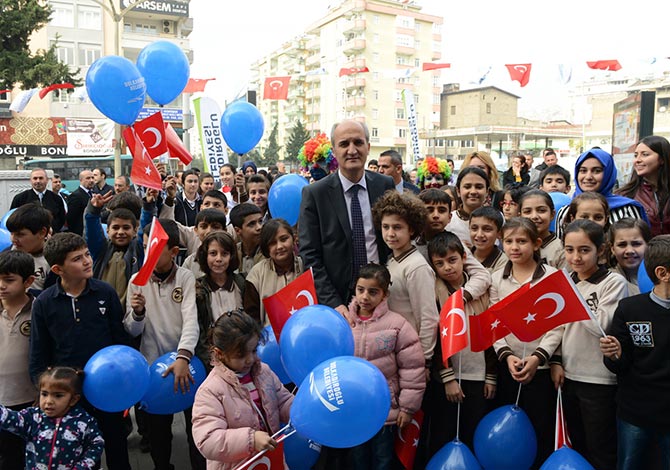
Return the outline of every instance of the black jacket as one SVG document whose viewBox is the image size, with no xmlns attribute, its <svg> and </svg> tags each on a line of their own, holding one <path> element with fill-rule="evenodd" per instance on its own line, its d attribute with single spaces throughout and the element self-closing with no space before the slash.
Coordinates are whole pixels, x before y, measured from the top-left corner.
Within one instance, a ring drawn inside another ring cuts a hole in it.
<svg viewBox="0 0 670 470">
<path fill-rule="evenodd" d="M 42 202 L 42 206 L 51 212 L 53 218 L 52 221 L 52 228 L 54 233 L 59 232 L 65 223 L 66 217 L 64 204 L 61 198 L 50 190 L 45 190 Z M 16 195 L 12 200 L 11 209 L 17 208 L 26 204 L 33 203 L 40 204 L 39 197 L 32 188 Z"/>
</svg>

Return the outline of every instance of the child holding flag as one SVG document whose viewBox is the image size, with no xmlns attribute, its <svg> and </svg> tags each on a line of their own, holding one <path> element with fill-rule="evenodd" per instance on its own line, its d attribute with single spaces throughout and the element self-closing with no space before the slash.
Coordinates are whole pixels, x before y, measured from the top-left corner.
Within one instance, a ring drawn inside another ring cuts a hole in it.
<svg viewBox="0 0 670 470">
<path fill-rule="evenodd" d="M 440 336 L 443 342 L 449 336 L 453 345 L 460 337 L 462 350 L 454 354 L 444 348 L 438 340 L 436 348 L 442 352 L 434 362 L 429 389 L 430 396 L 428 413 L 430 417 L 430 453 L 433 454 L 458 435 L 459 439 L 472 449 L 475 428 L 487 411 L 487 400 L 494 399 L 497 379 L 497 362 L 494 350 L 490 347 L 484 352 L 472 352 L 467 344 L 468 328 L 467 316 L 477 315 L 488 308 L 489 300 L 488 292 L 462 306 L 462 289 L 469 277 L 464 261 L 466 257 L 466 252 L 459 238 L 451 232 L 444 232 L 434 237 L 428 244 L 428 252 L 432 266 L 437 276 L 435 287 L 435 292 L 438 303 L 443 306 L 440 316 Z M 454 297 L 461 299 L 459 304 L 448 310 Z M 458 409 L 461 404 L 460 429 L 456 427 Z M 452 316 L 455 322 L 446 327 Z M 456 319 L 460 312 L 464 312 L 460 320 Z"/>
<path fill-rule="evenodd" d="M 425 388 L 425 379 L 423 354 L 418 335 L 412 326 L 400 315 L 388 309 L 387 300 L 390 282 L 390 273 L 383 265 L 369 264 L 361 267 L 355 285 L 355 294 L 349 306 L 348 319 L 352 325 L 355 348 L 355 355 L 371 362 L 381 370 L 388 382 L 391 394 L 391 407 L 384 426 L 372 439 L 351 449 L 352 468 L 356 470 L 366 470 L 372 468 L 382 470 L 395 468 L 394 441 L 398 428 L 402 429 L 411 423 L 415 412 L 419 410 Z"/>
</svg>

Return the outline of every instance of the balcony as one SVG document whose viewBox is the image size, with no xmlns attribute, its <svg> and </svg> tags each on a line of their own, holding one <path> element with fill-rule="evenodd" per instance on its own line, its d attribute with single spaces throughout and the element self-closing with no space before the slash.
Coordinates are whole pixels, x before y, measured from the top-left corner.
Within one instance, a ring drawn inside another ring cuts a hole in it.
<svg viewBox="0 0 670 470">
<path fill-rule="evenodd" d="M 357 59 L 350 60 L 343 65 L 344 68 L 361 68 L 366 67 L 366 59 L 364 58 L 355 58 Z"/>
<path fill-rule="evenodd" d="M 416 54 L 415 53 L 415 48 L 412 46 L 396 46 L 396 54 L 399 55 L 407 55 L 407 56 Z"/>
<path fill-rule="evenodd" d="M 188 37 L 193 30 L 194 23 L 192 18 L 189 17 L 184 20 L 181 24 L 181 33 L 183 37 Z"/>
<path fill-rule="evenodd" d="M 344 28 L 343 33 L 344 34 L 356 33 L 360 32 L 365 31 L 366 27 L 366 20 L 358 18 L 350 20 Z"/>
<path fill-rule="evenodd" d="M 356 108 L 365 107 L 366 103 L 366 99 L 363 97 L 351 97 L 346 100 L 346 109 L 352 109 Z"/>
<path fill-rule="evenodd" d="M 320 38 L 317 36 L 311 38 L 307 41 L 305 45 L 305 49 L 308 51 L 319 51 L 320 49 Z"/>
<path fill-rule="evenodd" d="M 365 49 L 366 45 L 366 40 L 361 38 L 353 38 L 345 43 L 343 47 L 343 52 L 346 54 L 353 54 L 361 51 Z"/>
<path fill-rule="evenodd" d="M 311 87 L 307 89 L 305 93 L 305 98 L 308 99 L 313 99 L 317 98 L 317 100 L 320 96 L 320 87 Z"/>
<path fill-rule="evenodd" d="M 321 75 L 323 74 L 318 74 L 314 73 L 316 74 L 311 74 L 305 75 L 305 80 L 306 82 L 311 84 L 314 83 L 319 83 L 321 79 Z"/>
<path fill-rule="evenodd" d="M 319 66 L 321 62 L 321 56 L 317 54 L 308 57 L 305 61 L 305 66 L 308 68 L 316 66 Z"/>
<path fill-rule="evenodd" d="M 366 84 L 366 79 L 361 77 L 356 77 L 358 78 L 352 78 L 348 79 L 345 83 L 345 87 L 346 89 L 359 88 L 364 88 Z"/>
</svg>

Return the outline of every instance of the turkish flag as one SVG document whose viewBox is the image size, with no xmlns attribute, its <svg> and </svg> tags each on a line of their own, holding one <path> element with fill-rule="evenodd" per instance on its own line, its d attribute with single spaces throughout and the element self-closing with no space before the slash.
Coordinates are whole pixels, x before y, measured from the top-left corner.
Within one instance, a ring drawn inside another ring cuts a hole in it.
<svg viewBox="0 0 670 470">
<path fill-rule="evenodd" d="M 565 271 L 560 270 L 548 276 L 532 287 L 525 293 L 506 303 L 504 308 L 495 308 L 495 314 L 510 330 L 520 341 L 529 342 L 538 338 L 548 331 L 560 325 L 571 322 L 591 319 L 591 312 L 581 297 L 574 284 Z"/>
<path fill-rule="evenodd" d="M 40 99 L 44 99 L 45 96 L 52 91 L 56 90 L 57 89 L 74 89 L 74 85 L 70 83 L 64 83 L 60 84 L 54 84 L 42 89 L 39 91 L 39 95 Z"/>
<path fill-rule="evenodd" d="M 468 343 L 467 329 L 468 323 L 466 319 L 467 316 L 464 310 L 464 305 L 462 289 L 459 289 L 447 299 L 441 309 L 439 321 L 439 327 L 443 362 L 444 366 L 448 368 L 448 358 L 467 347 Z"/>
<path fill-rule="evenodd" d="M 168 150 L 168 145 L 165 133 L 165 128 L 162 113 L 159 111 L 140 121 L 136 122 L 132 125 L 135 131 L 135 136 L 139 137 L 145 147 L 147 152 L 152 159 L 159 158 L 167 154 Z"/>
<path fill-rule="evenodd" d="M 563 413 L 562 396 L 562 387 L 559 386 L 557 396 L 556 416 L 555 433 L 555 451 L 565 446 L 570 448 L 572 447 Z"/>
<path fill-rule="evenodd" d="M 471 351 L 476 352 L 480 352 L 485 350 L 494 344 L 498 340 L 510 334 L 510 330 L 495 316 L 495 311 L 491 309 L 487 310 L 477 315 L 469 316 L 470 344 Z"/>
<path fill-rule="evenodd" d="M 158 190 L 162 190 L 162 179 L 141 139 L 137 135 L 133 127 L 131 126 L 123 130 L 123 136 L 127 143 L 130 151 L 133 156 L 133 163 L 130 176 L 134 184 Z"/>
<path fill-rule="evenodd" d="M 353 67 L 349 68 L 341 68 L 339 72 L 339 77 L 346 76 L 358 73 L 364 73 L 369 72 L 369 71 L 368 67 Z"/>
<path fill-rule="evenodd" d="M 293 313 L 303 307 L 317 303 L 317 298 L 312 270 L 310 269 L 299 276 L 286 286 L 270 296 L 263 299 L 263 303 L 268 317 L 278 342 L 279 342 L 281 330 L 286 322 Z"/>
<path fill-rule="evenodd" d="M 288 90 L 291 77 L 289 76 L 281 76 L 279 77 L 266 77 L 264 84 L 264 89 L 263 98 L 267 100 L 286 100 L 288 95 Z"/>
<path fill-rule="evenodd" d="M 599 60 L 597 61 L 587 61 L 587 66 L 592 69 L 600 70 L 613 71 L 619 71 L 622 67 L 618 60 Z"/>
<path fill-rule="evenodd" d="M 209 80 L 215 80 L 215 78 L 199 79 L 189 78 L 187 84 L 182 93 L 188 93 L 203 92 Z"/>
<path fill-rule="evenodd" d="M 528 63 L 529 64 L 505 64 L 509 72 L 511 79 L 519 82 L 521 87 L 525 87 L 529 81 L 532 64 Z"/>
<path fill-rule="evenodd" d="M 166 245 L 169 237 L 156 217 L 154 217 L 152 221 L 144 262 L 142 266 L 131 283 L 138 286 L 144 286 L 149 280 L 162 253 L 163 249 Z"/>
<path fill-rule="evenodd" d="M 406 469 L 412 469 L 417 451 L 419 438 L 424 415 L 422 410 L 418 410 L 414 415 L 412 421 L 402 430 L 398 429 L 398 432 L 394 442 L 394 447 L 396 455 Z"/>
<path fill-rule="evenodd" d="M 186 148 L 177 134 L 170 124 L 166 122 L 164 125 L 168 151 L 171 157 L 176 157 L 185 165 L 192 163 L 193 157 Z"/>
<path fill-rule="evenodd" d="M 446 68 L 450 68 L 451 64 L 449 63 L 423 63 L 422 66 L 422 71 L 427 71 Z"/>
</svg>

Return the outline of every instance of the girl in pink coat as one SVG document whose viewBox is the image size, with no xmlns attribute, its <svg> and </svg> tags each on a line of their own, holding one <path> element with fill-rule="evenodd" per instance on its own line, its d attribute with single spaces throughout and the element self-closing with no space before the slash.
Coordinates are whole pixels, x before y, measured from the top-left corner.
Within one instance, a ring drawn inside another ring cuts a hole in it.
<svg viewBox="0 0 670 470">
<path fill-rule="evenodd" d="M 241 310 L 224 313 L 216 322 L 209 333 L 213 369 L 197 391 L 193 408 L 193 438 L 198 449 L 207 460 L 207 470 L 227 470 L 264 449 L 273 450 L 278 444 L 271 436 L 280 429 L 280 422 L 289 422 L 289 412 L 293 397 L 267 365 L 260 362 L 256 355 L 256 350 L 263 333 L 258 323 Z"/>
<path fill-rule="evenodd" d="M 400 314 L 388 310 L 386 299 L 390 282 L 390 273 L 386 267 L 375 264 L 369 264 L 360 268 L 359 277 L 356 282 L 355 295 L 349 307 L 348 319 L 352 325 L 355 345 L 355 356 L 366 359 L 378 367 L 387 379 L 391 394 L 391 408 L 385 424 L 379 432 L 369 441 L 353 448 L 351 455 L 354 470 L 372 469 L 381 470 L 394 468 L 393 463 L 395 458 L 394 441 L 398 428 L 402 429 L 411 423 L 414 413 L 420 408 L 426 384 L 425 365 L 423 350 L 417 332 Z"/>
</svg>

